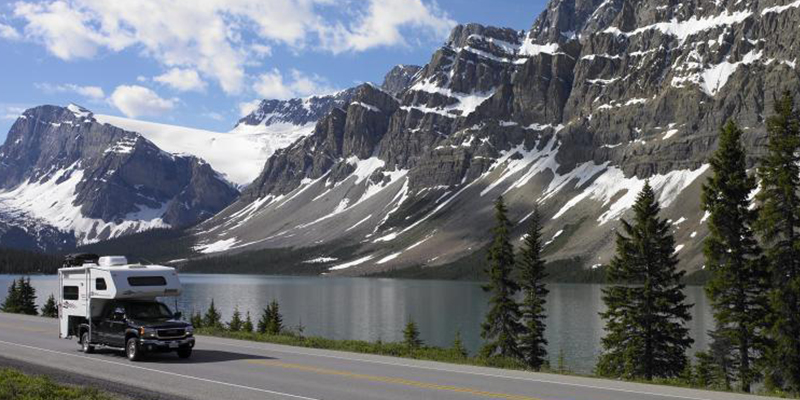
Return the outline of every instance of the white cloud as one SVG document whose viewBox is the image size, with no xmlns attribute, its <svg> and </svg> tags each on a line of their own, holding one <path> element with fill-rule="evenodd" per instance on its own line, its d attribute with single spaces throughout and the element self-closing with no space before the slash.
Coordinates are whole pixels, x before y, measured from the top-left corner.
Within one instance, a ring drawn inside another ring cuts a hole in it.
<svg viewBox="0 0 800 400">
<path fill-rule="evenodd" d="M 16 40 L 21 38 L 21 36 L 17 30 L 12 26 L 0 23 L 0 38 L 12 40 Z"/>
<path fill-rule="evenodd" d="M 34 86 L 43 91 L 49 93 L 74 93 L 91 100 L 98 101 L 104 99 L 105 94 L 102 88 L 97 86 L 84 86 L 73 84 L 60 84 L 38 83 L 34 85 Z"/>
<path fill-rule="evenodd" d="M 215 112 L 205 112 L 207 113 L 203 113 L 202 115 L 208 118 L 212 119 L 216 121 L 222 121 L 224 120 L 224 116 L 222 114 Z"/>
<path fill-rule="evenodd" d="M 258 77 L 253 89 L 261 96 L 268 99 L 286 99 L 294 97 L 300 97 L 315 94 L 322 94 L 334 91 L 334 89 L 322 78 L 316 75 L 307 75 L 293 68 L 290 72 L 290 80 L 285 80 L 281 72 L 277 68 L 262 74 Z"/>
<path fill-rule="evenodd" d="M 407 37 L 415 38 L 435 36 L 438 41 L 454 23 L 433 4 L 418 0 L 371 0 L 345 3 L 329 0 L 206 0 L 197 2 L 149 0 L 125 1 L 91 0 L 28 0 L 13 3 L 14 17 L 22 22 L 24 37 L 40 42 L 56 57 L 66 60 L 95 57 L 100 51 L 119 51 L 133 47 L 170 69 L 192 70 L 206 77 L 216 80 L 225 92 L 230 94 L 241 93 L 248 78 L 245 69 L 257 59 L 269 56 L 274 45 L 284 45 L 295 51 L 309 48 L 334 52 L 361 51 L 379 46 L 407 45 Z"/>
<path fill-rule="evenodd" d="M 164 74 L 154 77 L 153 80 L 167 85 L 179 91 L 203 91 L 206 87 L 206 83 L 201 78 L 197 71 L 190 69 L 173 68 Z"/>
<path fill-rule="evenodd" d="M 247 102 L 240 102 L 238 105 L 239 113 L 240 117 L 244 117 L 248 115 L 257 109 L 261 102 L 261 99 L 257 99 Z"/>
<path fill-rule="evenodd" d="M 22 107 L 12 106 L 6 106 L 3 111 L 0 115 L 0 119 L 5 120 L 16 120 L 26 109 Z"/>
<path fill-rule="evenodd" d="M 150 116 L 155 116 L 163 114 L 173 109 L 178 100 L 174 98 L 170 99 L 161 98 L 157 93 L 145 87 L 134 85 L 121 85 L 116 88 L 109 98 L 109 102 L 124 114 L 129 117 Z"/>
</svg>

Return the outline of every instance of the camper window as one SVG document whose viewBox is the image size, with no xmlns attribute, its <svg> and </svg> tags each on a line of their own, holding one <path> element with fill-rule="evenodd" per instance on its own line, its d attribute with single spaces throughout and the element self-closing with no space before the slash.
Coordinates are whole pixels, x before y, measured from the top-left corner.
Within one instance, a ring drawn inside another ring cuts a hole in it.
<svg viewBox="0 0 800 400">
<path fill-rule="evenodd" d="M 64 286 L 63 289 L 63 296 L 62 296 L 64 300 L 78 300 L 79 296 L 79 290 L 78 286 Z"/>
<path fill-rule="evenodd" d="M 99 291 L 102 291 L 107 290 L 107 286 L 104 278 L 96 278 L 95 285 L 95 289 Z"/>
<path fill-rule="evenodd" d="M 129 277 L 128 282 L 130 286 L 166 286 L 167 283 L 165 278 L 162 276 L 139 276 L 135 277 Z"/>
</svg>

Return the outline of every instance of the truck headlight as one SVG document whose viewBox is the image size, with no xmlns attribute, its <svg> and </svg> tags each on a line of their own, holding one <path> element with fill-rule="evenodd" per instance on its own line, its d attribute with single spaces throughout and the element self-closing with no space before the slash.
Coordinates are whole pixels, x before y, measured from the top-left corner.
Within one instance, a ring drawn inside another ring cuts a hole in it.
<svg viewBox="0 0 800 400">
<path fill-rule="evenodd" d="M 143 338 L 156 338 L 157 334 L 156 330 L 142 327 L 141 329 L 140 327 L 140 336 Z"/>
<path fill-rule="evenodd" d="M 185 328 L 185 334 L 188 335 L 192 335 L 194 331 L 194 329 L 192 325 L 190 325 Z"/>
</svg>

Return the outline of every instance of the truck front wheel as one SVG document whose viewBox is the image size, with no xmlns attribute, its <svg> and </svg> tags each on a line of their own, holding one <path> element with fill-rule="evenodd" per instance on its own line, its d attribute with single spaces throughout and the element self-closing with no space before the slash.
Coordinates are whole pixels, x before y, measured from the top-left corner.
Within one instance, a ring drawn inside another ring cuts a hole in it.
<svg viewBox="0 0 800 400">
<path fill-rule="evenodd" d="M 142 352 L 139 346 L 138 341 L 135 337 L 127 339 L 126 348 L 126 352 L 127 358 L 131 361 L 136 361 L 140 360 L 142 356 Z"/>
<path fill-rule="evenodd" d="M 192 353 L 192 348 L 190 347 L 186 347 L 188 348 L 180 348 L 177 352 L 179 358 L 186 359 L 190 357 Z"/>
<path fill-rule="evenodd" d="M 82 352 L 89 354 L 93 353 L 94 352 L 94 348 L 95 347 L 90 344 L 89 334 L 86 330 L 81 334 L 81 338 L 80 343 Z"/>
</svg>

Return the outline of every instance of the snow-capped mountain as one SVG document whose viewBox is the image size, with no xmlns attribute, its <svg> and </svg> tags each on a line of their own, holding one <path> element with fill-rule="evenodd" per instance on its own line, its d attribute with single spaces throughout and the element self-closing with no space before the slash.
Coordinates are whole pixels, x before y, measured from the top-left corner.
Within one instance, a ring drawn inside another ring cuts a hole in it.
<svg viewBox="0 0 800 400">
<path fill-rule="evenodd" d="M 5 143 L 0 149 L 0 230 L 3 245 L 56 250 L 158 227 L 189 226 L 213 215 L 232 202 L 239 192 L 207 163 L 193 156 L 167 153 L 140 134 L 99 122 L 90 111 L 75 105 L 66 107 L 42 106 L 26 110 L 12 126 Z"/>
<path fill-rule="evenodd" d="M 481 248 L 488 242 L 492 202 L 501 194 L 507 199 L 519 239 L 535 205 L 546 217 L 546 256 L 551 260 L 577 258 L 587 269 L 608 261 L 613 251 L 613 233 L 619 218 L 625 216 L 647 178 L 656 189 L 666 217 L 672 219 L 682 265 L 689 270 L 702 268 L 701 244 L 706 232 L 704 215 L 699 206 L 699 188 L 708 171 L 707 160 L 716 143 L 718 128 L 731 117 L 745 129 L 748 146 L 756 153 L 765 136 L 764 118 L 770 113 L 774 99 L 784 90 L 799 91 L 800 1 L 710 0 L 672 1 L 590 0 L 586 1 L 552 0 L 527 32 L 471 24 L 455 27 L 448 41 L 432 55 L 430 62 L 410 77 L 404 89 L 363 85 L 355 89 L 350 104 L 337 106 L 319 120 L 311 134 L 270 156 L 259 176 L 233 205 L 195 228 L 198 252 L 209 254 L 281 247 L 309 247 L 329 243 L 358 249 L 347 259 L 325 258 L 331 273 L 360 274 L 410 266 L 437 267 Z"/>
</svg>

